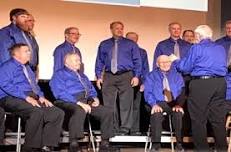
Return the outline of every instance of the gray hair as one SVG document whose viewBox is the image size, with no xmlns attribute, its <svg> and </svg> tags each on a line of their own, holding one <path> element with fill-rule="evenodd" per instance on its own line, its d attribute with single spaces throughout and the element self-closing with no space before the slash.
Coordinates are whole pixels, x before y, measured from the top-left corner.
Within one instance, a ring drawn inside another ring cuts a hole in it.
<svg viewBox="0 0 231 152">
<path fill-rule="evenodd" d="M 197 28 L 193 31 L 197 34 L 199 34 L 199 38 L 200 40 L 207 39 L 212 39 L 213 33 L 212 29 L 207 25 L 201 25 L 197 26 Z"/>
</svg>

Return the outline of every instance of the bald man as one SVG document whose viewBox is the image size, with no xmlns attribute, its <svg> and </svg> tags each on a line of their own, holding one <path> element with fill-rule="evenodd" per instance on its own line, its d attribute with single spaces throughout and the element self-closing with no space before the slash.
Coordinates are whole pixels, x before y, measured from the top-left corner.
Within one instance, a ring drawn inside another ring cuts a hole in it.
<svg viewBox="0 0 231 152">
<path fill-rule="evenodd" d="M 182 119 L 184 112 L 182 107 L 184 103 L 183 103 L 181 98 L 184 98 L 184 82 L 181 74 L 177 72 L 175 68 L 171 66 L 171 63 L 168 56 L 162 55 L 157 58 L 157 67 L 151 72 L 147 75 L 145 82 L 145 87 L 144 94 L 146 102 L 152 107 L 151 112 L 151 117 L 150 119 L 152 140 L 153 144 L 151 152 L 159 151 L 160 146 L 162 126 L 163 116 L 163 112 L 167 112 L 168 114 L 172 115 L 173 122 L 173 126 L 175 129 L 176 138 L 177 142 L 176 149 L 179 151 L 185 151 L 182 147 L 182 137 L 181 133 L 182 127 Z"/>
<path fill-rule="evenodd" d="M 55 104 L 66 112 L 71 113 L 71 116 L 69 121 L 70 143 L 70 152 L 82 151 L 78 144 L 78 139 L 84 138 L 84 124 L 87 113 L 99 120 L 101 124 L 102 140 L 100 148 L 100 152 L 107 152 L 111 150 L 109 146 L 109 138 L 112 137 L 113 119 L 113 111 L 101 105 L 97 97 L 97 93 L 94 87 L 85 74 L 79 71 L 81 67 L 81 58 L 77 53 L 71 52 L 72 53 L 67 53 L 64 59 L 64 63 L 65 67 L 55 72 L 50 82 L 50 86 L 54 95 L 57 100 Z"/>
</svg>

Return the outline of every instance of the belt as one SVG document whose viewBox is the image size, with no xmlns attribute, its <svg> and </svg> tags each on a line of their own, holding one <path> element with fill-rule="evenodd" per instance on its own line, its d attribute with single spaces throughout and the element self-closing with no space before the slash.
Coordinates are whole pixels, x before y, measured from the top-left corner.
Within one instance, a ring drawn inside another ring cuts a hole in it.
<svg viewBox="0 0 231 152">
<path fill-rule="evenodd" d="M 218 78 L 223 78 L 223 76 L 192 76 L 192 79 L 205 79 Z"/>
<path fill-rule="evenodd" d="M 110 71 L 106 71 L 106 73 L 109 73 L 114 75 L 118 75 L 123 74 L 131 71 L 129 70 L 125 71 L 119 71 L 115 73 L 113 73 Z"/>
</svg>

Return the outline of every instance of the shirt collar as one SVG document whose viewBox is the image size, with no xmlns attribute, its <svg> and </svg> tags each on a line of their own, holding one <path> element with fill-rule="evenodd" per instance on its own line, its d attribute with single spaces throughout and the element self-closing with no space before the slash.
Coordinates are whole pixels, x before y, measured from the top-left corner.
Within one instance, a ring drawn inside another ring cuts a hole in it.
<svg viewBox="0 0 231 152">
<path fill-rule="evenodd" d="M 65 41 L 64 43 L 67 45 L 71 47 L 75 47 L 75 45 L 71 43 L 66 40 Z"/>
<path fill-rule="evenodd" d="M 212 40 L 207 38 L 208 39 L 204 39 L 199 42 L 201 43 L 207 43 L 212 42 Z"/>
</svg>

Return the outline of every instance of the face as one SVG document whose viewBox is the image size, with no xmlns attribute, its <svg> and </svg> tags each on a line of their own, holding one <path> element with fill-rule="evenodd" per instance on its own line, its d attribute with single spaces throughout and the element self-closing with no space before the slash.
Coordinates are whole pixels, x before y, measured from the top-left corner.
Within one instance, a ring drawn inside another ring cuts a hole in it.
<svg viewBox="0 0 231 152">
<path fill-rule="evenodd" d="M 197 43 L 199 43 L 201 40 L 200 34 L 196 32 L 195 33 L 195 38 L 194 42 Z"/>
<path fill-rule="evenodd" d="M 18 27 L 19 25 L 19 28 L 23 29 L 21 30 L 27 31 L 28 29 L 27 23 L 26 23 L 28 19 L 28 15 L 26 14 L 20 14 L 22 15 L 14 16 L 13 17 L 13 21 Z"/>
<path fill-rule="evenodd" d="M 33 16 L 32 15 L 28 15 L 28 17 L 26 21 L 27 27 L 28 25 L 28 29 L 29 31 L 33 30 L 35 21 Z"/>
<path fill-rule="evenodd" d="M 169 56 L 163 55 L 161 56 L 159 56 L 157 60 L 157 66 L 162 70 L 160 71 L 166 72 L 170 70 L 171 66 L 171 62 L 168 57 Z"/>
<path fill-rule="evenodd" d="M 133 33 L 129 33 L 131 34 L 127 34 L 126 37 L 127 38 L 135 42 L 136 44 L 138 40 L 138 38 L 137 34 Z"/>
<path fill-rule="evenodd" d="M 112 26 L 111 30 L 111 34 L 112 32 L 113 37 L 122 37 L 124 33 L 123 29 L 124 31 L 124 29 L 123 25 L 119 24 L 120 23 L 116 23 Z"/>
<path fill-rule="evenodd" d="M 169 32 L 171 37 L 174 38 L 178 38 L 176 39 L 180 38 L 181 32 L 181 26 L 178 24 L 172 24 L 169 28 Z"/>
<path fill-rule="evenodd" d="M 75 71 L 79 70 L 81 68 L 81 64 L 80 57 L 77 55 L 72 55 L 68 57 L 66 61 L 66 66 Z"/>
<path fill-rule="evenodd" d="M 226 33 L 226 35 L 229 37 L 231 37 L 231 23 L 227 24 L 226 25 L 226 29 L 225 27 Z"/>
<path fill-rule="evenodd" d="M 25 64 L 30 60 L 31 56 L 31 51 L 30 51 L 28 46 L 24 46 L 20 47 L 17 51 L 16 50 L 14 56 L 20 63 Z"/>
<path fill-rule="evenodd" d="M 190 31 L 186 31 L 184 35 L 183 36 L 183 40 L 184 40 L 190 43 L 193 43 L 195 38 L 194 35 L 194 33 Z"/>
<path fill-rule="evenodd" d="M 67 41 L 73 44 L 77 43 L 81 35 L 82 34 L 80 34 L 78 29 L 72 29 L 68 32 L 70 33 L 65 34 L 65 37 Z"/>
</svg>

